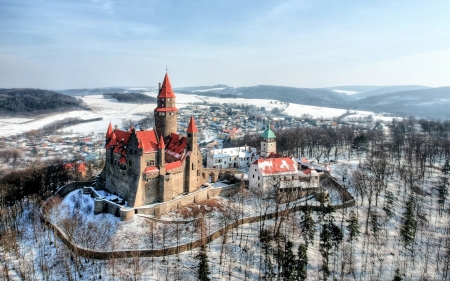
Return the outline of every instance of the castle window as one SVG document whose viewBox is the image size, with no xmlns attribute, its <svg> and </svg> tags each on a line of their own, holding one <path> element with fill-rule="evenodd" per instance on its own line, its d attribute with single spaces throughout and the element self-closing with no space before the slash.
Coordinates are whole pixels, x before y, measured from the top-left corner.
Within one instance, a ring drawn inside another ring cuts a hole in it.
<svg viewBox="0 0 450 281">
<path fill-rule="evenodd" d="M 255 175 L 253 173 L 253 178 L 255 178 Z"/>
<path fill-rule="evenodd" d="M 132 161 L 130 159 L 129 161 L 129 165 L 131 168 L 132 164 Z"/>
</svg>

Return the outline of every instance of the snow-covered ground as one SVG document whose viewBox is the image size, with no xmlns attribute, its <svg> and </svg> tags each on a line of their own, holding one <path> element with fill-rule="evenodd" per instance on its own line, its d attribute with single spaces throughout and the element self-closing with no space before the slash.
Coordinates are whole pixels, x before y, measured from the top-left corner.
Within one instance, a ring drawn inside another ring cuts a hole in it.
<svg viewBox="0 0 450 281">
<path fill-rule="evenodd" d="M 63 128 L 61 131 L 68 133 L 90 134 L 105 133 L 110 120 L 114 125 L 122 126 L 122 119 L 130 119 L 134 121 L 140 120 L 147 114 L 152 114 L 156 104 L 144 104 L 122 103 L 114 99 L 106 99 L 101 95 L 93 95 L 80 98 L 93 110 L 89 111 L 82 111 L 78 110 L 33 118 L 2 118 L 0 121 L 0 136 L 10 136 L 26 132 L 34 129 L 38 129 L 53 122 L 70 117 L 77 117 L 84 120 L 102 117 L 104 119 L 100 121 L 89 122 Z M 288 115 L 299 117 L 304 114 L 310 115 L 314 118 L 318 118 L 322 117 L 327 118 L 336 117 L 343 114 L 347 111 L 342 109 L 304 105 L 291 103 L 287 104 L 276 100 L 260 99 L 224 98 L 211 97 L 182 94 L 176 94 L 178 108 L 183 108 L 193 103 L 205 102 L 212 103 L 224 103 L 246 105 L 253 105 L 259 107 L 264 107 L 268 112 L 276 107 Z M 366 111 L 356 111 L 355 114 L 346 118 L 361 117 L 371 115 L 377 120 L 391 121 L 393 117 L 385 117 Z M 145 92 L 144 94 L 155 97 L 157 96 L 157 92 Z"/>
</svg>

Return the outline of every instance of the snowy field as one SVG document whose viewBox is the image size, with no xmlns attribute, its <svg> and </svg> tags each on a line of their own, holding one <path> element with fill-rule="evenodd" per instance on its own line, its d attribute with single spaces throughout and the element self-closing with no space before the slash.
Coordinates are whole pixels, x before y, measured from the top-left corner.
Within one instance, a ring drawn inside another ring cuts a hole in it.
<svg viewBox="0 0 450 281">
<path fill-rule="evenodd" d="M 0 136 L 10 136 L 26 132 L 34 129 L 38 129 L 53 122 L 70 117 L 77 117 L 84 120 L 102 117 L 104 120 L 85 123 L 67 127 L 61 130 L 65 133 L 94 134 L 104 134 L 110 121 L 115 125 L 121 127 L 123 119 L 130 119 L 136 121 L 141 119 L 148 114 L 152 114 L 156 104 L 143 104 L 121 103 L 114 99 L 104 99 L 102 95 L 94 95 L 80 98 L 93 110 L 89 111 L 73 111 L 51 115 L 41 116 L 34 118 L 2 118 L 0 121 Z M 181 94 L 176 94 L 178 108 L 183 108 L 193 103 L 205 102 L 212 103 L 224 103 L 244 105 L 253 105 L 259 107 L 265 107 L 268 112 L 273 108 L 277 107 L 287 115 L 299 117 L 304 114 L 310 115 L 314 118 L 327 118 L 336 117 L 346 113 L 347 110 L 334 108 L 312 106 L 290 103 L 288 107 L 287 104 L 276 100 L 260 99 L 222 98 L 211 97 Z M 355 111 L 355 115 L 351 115 L 346 118 L 361 117 L 371 115 L 377 120 L 391 121 L 393 117 L 385 117 L 366 111 Z M 154 97 L 157 97 L 157 92 L 145 92 L 144 94 Z"/>
</svg>

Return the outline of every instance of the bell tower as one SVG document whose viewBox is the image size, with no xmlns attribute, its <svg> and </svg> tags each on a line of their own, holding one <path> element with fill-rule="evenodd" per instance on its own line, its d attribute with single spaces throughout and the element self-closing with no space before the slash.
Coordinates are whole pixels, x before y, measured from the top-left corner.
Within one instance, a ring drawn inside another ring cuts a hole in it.
<svg viewBox="0 0 450 281">
<path fill-rule="evenodd" d="M 261 136 L 262 138 L 261 145 L 261 149 L 260 156 L 264 158 L 268 157 L 271 153 L 276 153 L 276 136 L 272 130 L 270 128 L 270 124 L 268 124 L 267 128 L 263 133 Z"/>
<path fill-rule="evenodd" d="M 171 86 L 168 74 L 166 73 L 162 86 L 159 87 L 159 93 L 157 97 L 157 106 L 154 111 L 155 123 L 156 131 L 158 136 L 166 137 L 168 135 L 172 133 L 177 133 L 177 122 L 178 110 L 175 104 L 175 96 Z"/>
</svg>

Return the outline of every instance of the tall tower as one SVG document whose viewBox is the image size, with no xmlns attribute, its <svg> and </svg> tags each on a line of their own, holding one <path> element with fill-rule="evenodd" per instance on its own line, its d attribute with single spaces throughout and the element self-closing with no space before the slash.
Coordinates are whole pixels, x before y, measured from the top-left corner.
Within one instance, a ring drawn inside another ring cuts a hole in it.
<svg viewBox="0 0 450 281">
<path fill-rule="evenodd" d="M 154 111 L 155 123 L 156 131 L 158 136 L 164 137 L 172 133 L 177 133 L 177 122 L 178 110 L 175 105 L 175 96 L 171 86 L 169 78 L 167 72 L 166 74 L 163 83 L 159 90 L 159 93 L 157 97 L 157 106 Z"/>
<path fill-rule="evenodd" d="M 202 164 L 202 160 L 201 155 L 198 148 L 198 130 L 195 123 L 194 119 L 191 115 L 190 123 L 186 131 L 187 135 L 187 152 L 185 172 L 185 192 L 192 192 L 196 190 L 202 183 L 198 181 L 200 177 L 199 170 L 201 173 Z"/>
<path fill-rule="evenodd" d="M 276 136 L 272 130 L 270 128 L 270 124 L 268 124 L 267 128 L 263 133 L 261 136 L 262 137 L 261 146 L 261 157 L 267 157 L 272 153 L 276 153 Z"/>
</svg>

